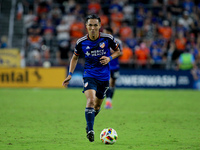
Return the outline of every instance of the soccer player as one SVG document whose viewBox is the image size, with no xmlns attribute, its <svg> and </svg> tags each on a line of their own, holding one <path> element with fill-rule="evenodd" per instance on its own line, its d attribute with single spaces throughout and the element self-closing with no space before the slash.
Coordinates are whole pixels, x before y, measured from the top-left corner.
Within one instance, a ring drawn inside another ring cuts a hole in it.
<svg viewBox="0 0 200 150">
<path fill-rule="evenodd" d="M 106 93 L 106 101 L 105 108 L 107 109 L 111 109 L 112 107 L 112 99 L 114 94 L 115 88 L 116 80 L 119 76 L 120 75 L 119 72 L 119 67 L 120 69 L 118 58 L 116 58 L 109 62 L 110 64 L 110 73 L 111 75 L 109 88 Z M 112 36 L 113 32 L 112 28 L 108 27 L 107 27 L 103 29 L 103 32 L 109 34 L 111 34 Z M 116 38 L 115 39 L 115 40 L 119 45 L 120 50 L 122 50 L 122 41 Z M 112 48 L 111 50 L 111 54 L 113 52 Z"/>
<path fill-rule="evenodd" d="M 101 27 L 101 21 L 98 15 L 94 14 L 87 16 L 85 24 L 88 34 L 77 40 L 73 55 L 71 59 L 69 69 L 69 73 L 67 77 L 63 82 L 63 86 L 67 87 L 77 64 L 79 56 L 82 51 L 85 55 L 85 64 L 83 76 L 84 84 L 84 89 L 83 91 L 86 97 L 87 101 L 85 111 L 85 116 L 87 124 L 86 130 L 89 141 L 92 142 L 94 141 L 94 132 L 93 128 L 95 116 L 99 113 L 101 105 L 106 94 L 107 89 L 109 88 L 110 70 L 109 62 L 113 59 L 117 58 L 121 53 L 119 48 L 112 35 L 99 32 L 99 30 Z M 115 51 L 111 56 L 110 52 L 110 48 Z"/>
</svg>

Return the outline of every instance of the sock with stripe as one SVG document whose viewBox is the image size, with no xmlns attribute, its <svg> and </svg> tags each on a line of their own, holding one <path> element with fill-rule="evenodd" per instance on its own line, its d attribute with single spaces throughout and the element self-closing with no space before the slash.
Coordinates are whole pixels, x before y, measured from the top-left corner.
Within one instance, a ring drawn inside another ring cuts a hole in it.
<svg viewBox="0 0 200 150">
<path fill-rule="evenodd" d="M 86 107 L 85 110 L 85 116 L 88 128 L 88 132 L 89 131 L 93 130 L 94 120 L 95 116 L 95 112 L 94 108 L 88 107 Z"/>
</svg>

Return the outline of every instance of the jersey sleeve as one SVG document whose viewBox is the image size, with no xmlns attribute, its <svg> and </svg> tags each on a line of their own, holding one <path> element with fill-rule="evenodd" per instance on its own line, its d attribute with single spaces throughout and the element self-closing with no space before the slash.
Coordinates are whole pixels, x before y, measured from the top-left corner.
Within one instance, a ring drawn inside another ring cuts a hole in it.
<svg viewBox="0 0 200 150">
<path fill-rule="evenodd" d="M 116 51 L 119 46 L 119 45 L 115 40 L 113 37 L 112 40 L 111 38 L 109 42 L 110 44 L 110 48 L 115 51 Z"/>
<path fill-rule="evenodd" d="M 81 53 L 82 52 L 81 43 L 78 43 L 77 45 L 77 42 L 75 47 L 74 50 L 74 54 L 77 56 L 79 56 Z"/>
<path fill-rule="evenodd" d="M 121 51 L 122 51 L 123 47 L 122 42 L 120 39 L 115 38 L 116 43 L 119 44 L 118 46 Z"/>
</svg>

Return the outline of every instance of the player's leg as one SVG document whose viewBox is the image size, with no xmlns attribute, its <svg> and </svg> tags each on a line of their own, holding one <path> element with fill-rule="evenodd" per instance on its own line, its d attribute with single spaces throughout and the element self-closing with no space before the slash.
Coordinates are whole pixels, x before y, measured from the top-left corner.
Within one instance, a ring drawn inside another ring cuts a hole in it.
<svg viewBox="0 0 200 150">
<path fill-rule="evenodd" d="M 110 75 L 111 77 L 109 83 L 109 88 L 106 93 L 106 97 L 105 108 L 107 109 L 111 109 L 112 108 L 111 95 L 111 89 L 112 81 L 114 76 L 114 72 L 115 71 L 111 70 Z"/>
<path fill-rule="evenodd" d="M 111 77 L 109 85 L 109 88 L 106 94 L 106 103 L 105 108 L 108 109 L 112 108 L 112 101 L 115 89 L 115 87 L 116 81 L 119 76 L 119 70 L 113 70 L 115 71 L 111 71 Z"/>
<path fill-rule="evenodd" d="M 100 99 L 96 97 L 95 102 L 94 108 L 95 112 L 95 118 L 97 115 L 100 111 L 102 103 L 104 99 Z"/>
<path fill-rule="evenodd" d="M 93 78 L 84 78 L 84 91 L 83 91 L 86 97 L 87 101 L 85 111 L 85 116 L 87 125 L 86 128 L 87 137 L 91 143 L 92 142 L 94 141 L 94 133 L 93 129 L 95 114 L 94 107 L 96 96 L 97 83 L 96 82 Z"/>
<path fill-rule="evenodd" d="M 91 143 L 92 142 L 94 141 L 94 132 L 93 128 L 94 124 L 95 114 L 94 107 L 95 101 L 96 95 L 95 97 L 96 91 L 92 89 L 89 90 L 87 90 L 84 92 L 87 100 L 85 111 L 85 116 L 87 124 L 86 130 L 87 134 L 87 137 Z"/>
<path fill-rule="evenodd" d="M 116 79 L 112 78 L 110 80 L 110 85 L 108 90 L 106 94 L 106 103 L 105 108 L 108 109 L 112 108 L 112 100 L 115 88 L 115 85 Z"/>
<path fill-rule="evenodd" d="M 100 107 L 103 101 L 103 99 L 99 99 L 96 97 L 95 96 L 94 108 L 95 118 L 100 111 Z M 88 130 L 88 125 L 86 125 L 86 133 L 88 133 L 89 129 Z"/>
<path fill-rule="evenodd" d="M 109 95 L 112 101 L 112 99 L 114 94 L 115 88 L 116 79 L 115 78 L 111 78 L 110 82 L 110 86 L 109 91 L 110 89 L 110 95 Z"/>
</svg>

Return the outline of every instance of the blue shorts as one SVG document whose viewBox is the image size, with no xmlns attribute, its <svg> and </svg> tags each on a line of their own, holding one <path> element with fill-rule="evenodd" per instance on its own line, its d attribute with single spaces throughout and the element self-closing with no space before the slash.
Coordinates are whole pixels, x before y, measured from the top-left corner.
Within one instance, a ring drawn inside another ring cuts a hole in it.
<svg viewBox="0 0 200 150">
<path fill-rule="evenodd" d="M 111 70 L 111 78 L 115 79 L 119 78 L 120 74 L 119 70 L 118 69 L 116 70 Z"/>
<path fill-rule="evenodd" d="M 109 86 L 109 81 L 100 81 L 94 78 L 89 77 L 85 77 L 84 79 L 83 77 L 84 83 L 84 88 L 83 92 L 90 89 L 94 89 L 96 92 L 96 97 L 100 99 L 103 99 L 106 95 L 106 91 L 108 90 Z"/>
</svg>

